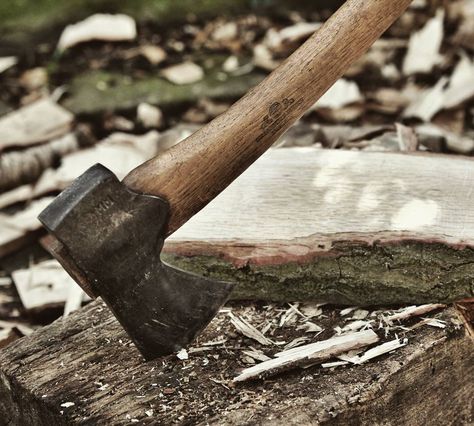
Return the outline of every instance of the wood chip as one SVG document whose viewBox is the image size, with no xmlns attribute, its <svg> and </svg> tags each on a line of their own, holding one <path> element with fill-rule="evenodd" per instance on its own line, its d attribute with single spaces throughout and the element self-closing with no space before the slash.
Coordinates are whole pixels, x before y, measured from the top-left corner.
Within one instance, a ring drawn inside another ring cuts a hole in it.
<svg viewBox="0 0 474 426">
<path fill-rule="evenodd" d="M 407 340 L 395 339 L 372 348 L 365 352 L 360 356 L 355 356 L 346 360 L 354 364 L 362 364 L 372 359 L 393 351 L 402 347 L 407 344 Z"/>
<path fill-rule="evenodd" d="M 435 145 L 441 145 L 441 148 L 445 146 L 449 150 L 457 153 L 466 155 L 474 152 L 474 139 L 456 134 L 457 133 L 452 132 L 430 123 L 426 123 L 416 127 L 416 130 L 419 138 L 423 140 L 423 143 L 428 145 L 431 143 Z"/>
<path fill-rule="evenodd" d="M 292 349 L 276 354 L 276 358 L 266 361 L 249 368 L 243 370 L 240 374 L 232 380 L 235 382 L 241 382 L 254 379 L 271 376 L 283 371 L 307 364 L 312 364 L 319 363 L 340 354 L 356 348 L 364 347 L 377 342 L 379 338 L 372 330 L 368 330 L 347 335 L 334 337 L 324 341 L 318 342 Z"/>
<path fill-rule="evenodd" d="M 302 336 L 294 339 L 290 342 L 284 346 L 285 351 L 286 350 L 297 347 L 301 346 L 302 344 L 307 342 L 309 339 L 310 338 L 306 336 Z"/>
<path fill-rule="evenodd" d="M 427 322 L 424 323 L 429 326 L 443 329 L 447 326 L 445 321 L 442 321 L 434 318 L 431 318 L 427 319 L 423 319 Z"/>
<path fill-rule="evenodd" d="M 7 287 L 11 285 L 12 283 L 12 281 L 10 277 L 0 277 L 0 287 Z"/>
<path fill-rule="evenodd" d="M 412 128 L 399 123 L 395 123 L 400 150 L 406 152 L 416 152 L 418 149 L 418 140 L 417 136 L 415 132 Z"/>
<path fill-rule="evenodd" d="M 38 230 L 41 228 L 41 224 L 37 218 L 38 214 L 53 200 L 53 197 L 44 197 L 29 204 L 29 206 L 24 210 L 12 215 L 0 214 L 0 258 L 15 251 L 30 241 L 33 232 Z"/>
<path fill-rule="evenodd" d="M 17 64 L 18 60 L 17 58 L 13 56 L 8 56 L 10 57 L 0 57 L 0 74 L 10 68 Z"/>
<path fill-rule="evenodd" d="M 416 306 L 412 306 L 405 308 L 399 312 L 385 317 L 385 319 L 388 323 L 392 323 L 395 321 L 401 321 L 416 316 L 420 316 L 437 309 L 442 309 L 447 306 L 443 304 L 426 304 L 424 305 Z"/>
<path fill-rule="evenodd" d="M 0 151 L 8 147 L 16 146 L 23 147 L 47 141 L 61 136 L 67 133 L 70 129 L 74 118 L 72 114 L 54 102 L 49 98 L 44 98 L 8 114 L 0 118 Z"/>
<path fill-rule="evenodd" d="M 281 61 L 274 60 L 271 52 L 269 48 L 263 44 L 256 44 L 253 49 L 253 64 L 256 66 L 268 71 L 272 71 L 278 67 Z"/>
<path fill-rule="evenodd" d="M 204 72 L 202 68 L 198 65 L 192 62 L 187 61 L 180 64 L 171 66 L 162 70 L 162 74 L 166 79 L 175 84 L 180 85 L 191 84 L 199 81 L 204 78 Z"/>
<path fill-rule="evenodd" d="M 19 339 L 19 338 L 23 337 L 23 334 L 15 327 L 11 327 L 13 328 L 7 328 L 0 330 L 0 349 L 1 349 L 7 346 L 14 341 Z"/>
<path fill-rule="evenodd" d="M 312 322 L 310 322 L 308 321 L 303 324 L 299 325 L 297 328 L 297 330 L 305 330 L 306 333 L 320 333 L 325 330 L 324 329 L 318 325 Z"/>
<path fill-rule="evenodd" d="M 403 63 L 403 74 L 410 75 L 417 73 L 428 73 L 441 61 L 440 50 L 444 35 L 444 10 L 439 9 L 436 14 L 422 29 L 411 36 L 409 42 L 408 50 Z"/>
<path fill-rule="evenodd" d="M 310 110 L 315 110 L 321 108 L 337 109 L 352 104 L 364 101 L 364 98 L 361 93 L 357 83 L 344 79 L 339 79 L 316 103 Z"/>
<path fill-rule="evenodd" d="M 344 309 L 340 312 L 341 317 L 342 316 L 346 316 L 350 314 L 352 312 L 358 309 L 358 307 L 349 307 Z"/>
<path fill-rule="evenodd" d="M 444 91 L 449 79 L 442 76 L 434 87 L 427 89 L 420 93 L 418 97 L 408 105 L 403 114 L 404 117 L 413 118 L 418 118 L 425 122 L 429 122 L 434 116 L 437 113 L 443 109 L 444 97 Z"/>
<path fill-rule="evenodd" d="M 271 358 L 266 355 L 260 350 L 251 347 L 249 348 L 251 349 L 242 351 L 244 354 L 252 358 L 257 361 L 261 361 L 261 362 L 270 360 Z"/>
<path fill-rule="evenodd" d="M 184 348 L 183 348 L 176 354 L 177 358 L 181 360 L 187 360 L 189 357 L 187 350 Z"/>
<path fill-rule="evenodd" d="M 70 285 L 67 292 L 67 296 L 65 301 L 64 308 L 63 317 L 67 317 L 71 313 L 81 308 L 83 301 L 89 300 L 89 298 L 79 285 Z"/>
<path fill-rule="evenodd" d="M 270 49 L 277 51 L 284 49 L 288 45 L 299 41 L 308 37 L 321 27 L 322 24 L 318 22 L 300 22 L 277 31 L 272 28 L 270 28 L 265 36 L 264 43 Z"/>
<path fill-rule="evenodd" d="M 222 42 L 229 41 L 235 39 L 238 35 L 238 25 L 234 22 L 227 22 L 217 26 L 213 32 L 212 31 L 211 38 L 215 41 Z"/>
<path fill-rule="evenodd" d="M 308 318 L 312 318 L 319 317 L 321 316 L 323 312 L 321 308 L 324 304 L 315 304 L 307 303 L 302 305 L 300 309 L 303 314 Z"/>
<path fill-rule="evenodd" d="M 6 321 L 0 320 L 0 328 L 6 329 L 15 328 L 24 336 L 28 336 L 32 334 L 34 330 L 34 329 L 27 325 L 26 324 L 14 321 Z"/>
<path fill-rule="evenodd" d="M 49 171 L 40 181 L 37 185 L 36 191 L 39 192 L 38 185 L 43 191 L 55 189 L 63 189 L 68 186 L 72 181 L 96 163 L 100 163 L 111 170 L 121 179 L 133 169 L 158 153 L 158 147 L 159 133 L 155 131 L 151 131 L 143 135 L 136 135 L 118 132 L 113 134 L 90 148 L 72 153 L 63 157 L 61 165 L 58 169 Z"/>
<path fill-rule="evenodd" d="M 23 305 L 28 310 L 64 304 L 68 297 L 71 288 L 78 285 L 75 282 L 56 260 L 49 260 L 34 265 L 27 269 L 21 269 L 13 272 L 12 277 Z"/>
<path fill-rule="evenodd" d="M 364 309 L 356 309 L 353 314 L 351 318 L 353 320 L 362 320 L 368 317 L 370 313 L 370 312 Z"/>
<path fill-rule="evenodd" d="M 143 45 L 138 48 L 139 55 L 140 54 L 143 56 L 153 65 L 157 65 L 162 62 L 167 58 L 167 54 L 165 50 L 158 46 L 152 45 Z"/>
<path fill-rule="evenodd" d="M 338 334 L 342 334 L 344 333 L 357 331 L 364 328 L 365 327 L 371 327 L 372 322 L 374 321 L 357 320 L 348 324 L 341 328 L 340 327 L 336 327 L 335 329 Z"/>
<path fill-rule="evenodd" d="M 254 340 L 263 345 L 273 345 L 274 343 L 273 341 L 266 337 L 258 330 L 244 319 L 236 316 L 231 312 L 228 313 L 231 320 L 231 322 L 238 331 L 245 336 Z"/>
<path fill-rule="evenodd" d="M 321 364 L 321 367 L 324 368 L 332 368 L 340 366 L 348 365 L 350 363 L 347 361 L 333 361 L 335 362 L 325 363 Z"/>
<path fill-rule="evenodd" d="M 124 14 L 109 15 L 111 14 L 94 14 L 86 19 L 75 24 L 67 26 L 62 33 L 58 45 L 58 50 L 62 51 L 80 43 L 93 40 L 112 41 L 121 41 L 134 40 L 137 35 L 136 25 L 134 19 Z"/>
<path fill-rule="evenodd" d="M 163 124 L 163 115 L 162 110 L 155 106 L 145 103 L 140 103 L 137 108 L 137 120 L 146 128 L 160 128 Z"/>
<path fill-rule="evenodd" d="M 471 61 L 467 55 L 462 55 L 461 59 L 457 65 L 452 75 L 448 86 L 443 95 L 443 108 L 454 108 L 459 106 L 468 101 L 474 97 L 474 61 Z"/>
</svg>

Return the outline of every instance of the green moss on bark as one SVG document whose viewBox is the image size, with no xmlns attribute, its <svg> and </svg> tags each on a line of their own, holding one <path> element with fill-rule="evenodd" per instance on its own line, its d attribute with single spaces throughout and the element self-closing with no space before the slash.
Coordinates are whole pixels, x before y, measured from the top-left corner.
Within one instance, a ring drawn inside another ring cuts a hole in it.
<svg viewBox="0 0 474 426">
<path fill-rule="evenodd" d="M 331 303 L 365 305 L 448 302 L 474 296 L 474 251 L 470 249 L 458 250 L 439 244 L 423 244 L 414 242 L 387 246 L 352 246 L 342 243 L 335 248 L 342 254 L 338 256 L 318 258 L 312 262 L 304 264 L 290 263 L 282 265 L 235 267 L 228 262 L 208 256 L 183 257 L 167 254 L 163 256 L 166 261 L 185 270 L 218 279 L 231 281 L 239 283 L 232 296 L 233 299 L 259 299 L 273 301 L 315 300 L 326 301 Z"/>
<path fill-rule="evenodd" d="M 203 97 L 219 100 L 228 99 L 235 99 L 241 96 L 263 79 L 264 75 L 257 72 L 240 76 L 229 76 L 224 80 L 220 78 L 217 70 L 206 72 L 206 77 L 201 81 L 186 85 L 176 85 L 156 75 L 134 80 L 126 75 L 115 73 L 109 73 L 105 71 L 93 71 L 80 75 L 73 80 L 70 86 L 70 96 L 64 101 L 64 106 L 76 114 L 92 114 L 105 111 L 125 110 L 135 108 L 140 102 L 146 102 L 166 108 L 194 102 Z"/>
</svg>

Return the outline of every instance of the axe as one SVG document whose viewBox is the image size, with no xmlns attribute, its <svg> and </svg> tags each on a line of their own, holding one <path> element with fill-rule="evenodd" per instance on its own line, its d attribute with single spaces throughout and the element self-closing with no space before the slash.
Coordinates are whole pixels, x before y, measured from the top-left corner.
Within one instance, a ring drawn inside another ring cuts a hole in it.
<svg viewBox="0 0 474 426">
<path fill-rule="evenodd" d="M 229 297 L 234 284 L 215 281 L 173 268 L 161 262 L 160 253 L 165 239 L 214 198 L 271 146 L 273 142 L 311 107 L 348 68 L 407 8 L 412 0 L 348 0 L 326 23 L 278 68 L 227 111 L 177 145 L 133 170 L 120 182 L 112 172 L 97 163 L 79 177 L 40 214 L 39 219 L 51 234 L 47 248 L 91 297 L 102 297 L 147 360 L 178 351 L 189 343 L 211 320 Z"/>
</svg>

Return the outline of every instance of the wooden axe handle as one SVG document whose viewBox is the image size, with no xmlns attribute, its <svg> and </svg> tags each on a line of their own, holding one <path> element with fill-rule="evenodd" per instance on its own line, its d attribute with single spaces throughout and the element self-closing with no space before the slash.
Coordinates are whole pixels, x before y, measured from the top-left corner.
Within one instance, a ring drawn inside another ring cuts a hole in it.
<svg viewBox="0 0 474 426">
<path fill-rule="evenodd" d="M 137 192 L 160 196 L 169 201 L 171 209 L 167 235 L 172 233 L 213 199 L 273 144 L 275 140 L 297 120 L 343 75 L 351 64 L 362 55 L 403 12 L 412 0 L 348 0 L 319 30 L 263 81 L 221 115 L 177 145 L 133 170 L 123 181 L 126 185 Z"/>
</svg>

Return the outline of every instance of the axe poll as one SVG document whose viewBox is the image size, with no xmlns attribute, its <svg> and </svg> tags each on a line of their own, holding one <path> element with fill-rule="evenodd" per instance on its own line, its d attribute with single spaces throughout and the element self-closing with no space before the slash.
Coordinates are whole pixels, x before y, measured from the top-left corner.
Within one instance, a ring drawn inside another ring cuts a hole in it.
<svg viewBox="0 0 474 426">
<path fill-rule="evenodd" d="M 233 285 L 193 275 L 161 263 L 160 252 L 165 239 L 214 198 L 271 146 L 278 137 L 283 133 L 314 104 L 407 8 L 412 0 L 348 0 L 328 21 L 268 77 L 217 118 L 180 143 L 136 168 L 121 182 L 108 170 L 100 165 L 94 166 L 78 178 L 43 211 L 39 218 L 51 234 L 49 249 L 89 295 L 103 298 L 146 359 L 172 353 L 186 346 L 211 320 L 230 295 Z"/>
</svg>

